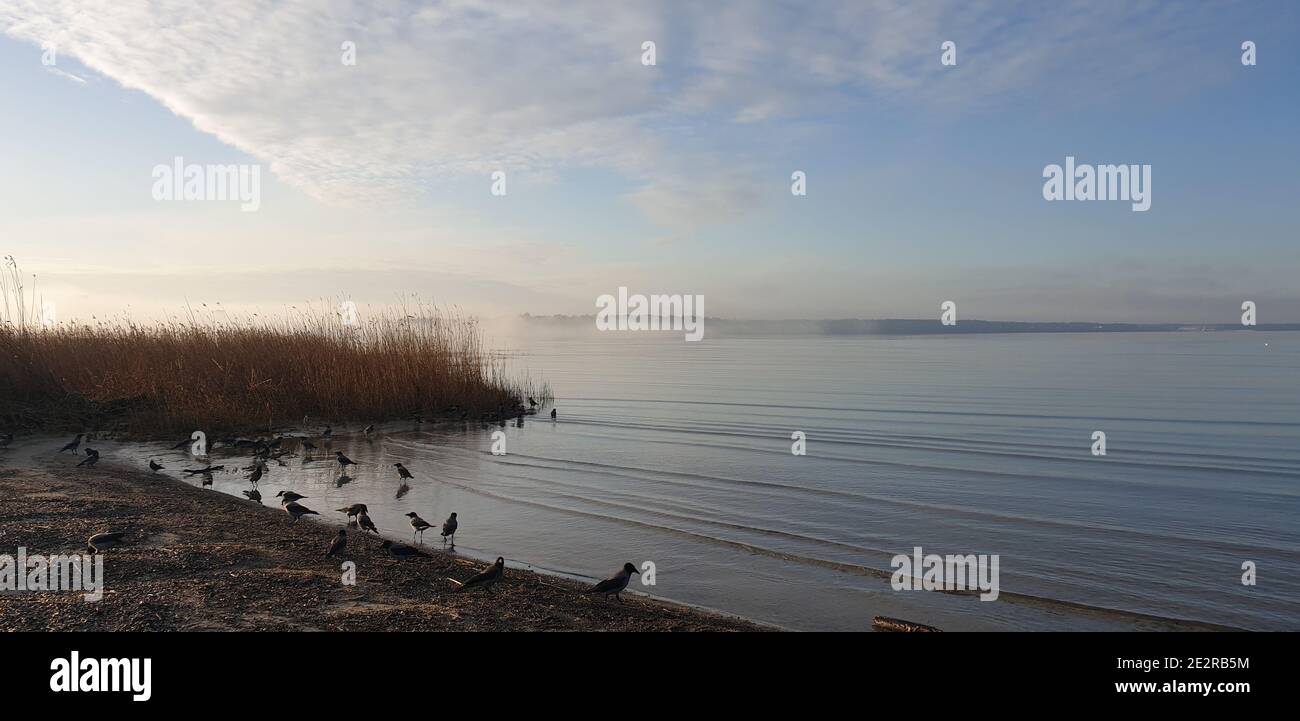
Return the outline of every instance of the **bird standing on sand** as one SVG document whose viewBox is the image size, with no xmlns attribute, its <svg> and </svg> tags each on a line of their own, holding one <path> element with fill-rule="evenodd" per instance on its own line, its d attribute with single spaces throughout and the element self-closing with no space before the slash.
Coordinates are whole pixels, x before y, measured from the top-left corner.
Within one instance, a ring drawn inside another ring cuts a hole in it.
<svg viewBox="0 0 1300 721">
<path fill-rule="evenodd" d="M 557 416 L 557 410 L 553 408 L 551 411 L 550 416 L 552 420 L 556 420 Z"/>
<path fill-rule="evenodd" d="M 262 502 L 262 498 L 260 492 L 256 489 L 249 490 L 241 491 L 248 499 L 256 502 L 260 504 Z"/>
<path fill-rule="evenodd" d="M 405 467 L 401 462 L 393 464 L 397 468 L 399 473 L 399 477 L 404 480 L 413 478 L 412 474 Z"/>
<path fill-rule="evenodd" d="M 75 454 L 78 450 L 83 438 L 85 434 L 77 434 L 73 441 L 69 442 L 61 448 L 59 452 L 71 451 Z"/>
<path fill-rule="evenodd" d="M 152 472 L 156 472 L 163 469 L 164 467 L 155 461 L 151 459 L 149 462 L 149 466 Z"/>
<path fill-rule="evenodd" d="M 303 515 L 319 515 L 318 513 L 307 508 L 295 502 L 289 502 L 284 505 L 284 509 L 292 519 L 291 525 L 295 524 Z"/>
<path fill-rule="evenodd" d="M 388 540 L 382 542 L 380 547 L 387 550 L 393 555 L 399 557 L 425 556 L 427 555 L 412 547 L 401 544 L 396 544 Z"/>
<path fill-rule="evenodd" d="M 410 524 L 413 529 L 413 540 L 415 540 L 418 532 L 420 539 L 422 545 L 422 533 L 433 525 L 421 518 L 413 512 L 405 514 L 410 520 Z"/>
<path fill-rule="evenodd" d="M 346 473 L 347 466 L 352 465 L 356 465 L 356 463 L 347 457 L 340 451 L 334 451 L 338 463 L 342 472 Z"/>
<path fill-rule="evenodd" d="M 99 459 L 99 453 L 96 449 L 87 448 L 85 451 L 86 458 L 77 464 L 78 467 L 85 465 L 89 467 L 95 465 Z"/>
<path fill-rule="evenodd" d="M 638 569 L 631 563 L 625 563 L 621 570 L 614 576 L 598 583 L 587 591 L 590 593 L 596 593 L 603 594 L 606 601 L 611 594 L 621 603 L 621 593 L 628 585 L 632 574 L 639 574 Z"/>
<path fill-rule="evenodd" d="M 502 578 L 504 571 L 504 557 L 499 557 L 492 566 L 463 583 L 459 582 L 454 579 L 447 579 L 457 584 L 456 592 L 462 592 L 476 587 L 489 588 L 495 583 Z"/>
<path fill-rule="evenodd" d="M 450 536 L 452 548 L 454 549 L 454 536 L 458 527 L 457 515 L 454 511 L 443 524 L 441 534 L 445 546 Z"/>
<path fill-rule="evenodd" d="M 368 509 L 366 505 L 362 503 L 357 503 L 347 507 L 336 509 L 337 512 L 343 512 L 348 516 L 350 520 L 359 515 L 368 513 Z"/>
<path fill-rule="evenodd" d="M 379 531 L 373 521 L 371 520 L 366 511 L 363 511 L 357 515 L 357 523 L 359 528 L 363 531 L 368 531 L 378 535 Z"/>
<path fill-rule="evenodd" d="M 307 498 L 307 497 L 292 491 L 286 491 L 282 490 L 275 495 L 281 498 L 281 505 L 294 502 Z"/>
<path fill-rule="evenodd" d="M 93 535 L 87 540 L 87 549 L 93 555 L 113 547 L 121 544 L 126 532 L 107 532 Z"/>
<path fill-rule="evenodd" d="M 337 535 L 333 540 L 326 554 L 328 557 L 332 557 L 345 549 L 347 541 L 345 530 L 340 529 Z"/>
</svg>

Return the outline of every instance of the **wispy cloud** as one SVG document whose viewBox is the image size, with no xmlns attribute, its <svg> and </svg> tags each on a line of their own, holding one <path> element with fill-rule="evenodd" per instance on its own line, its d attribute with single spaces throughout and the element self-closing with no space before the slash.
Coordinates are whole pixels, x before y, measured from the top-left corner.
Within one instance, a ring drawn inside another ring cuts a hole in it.
<svg viewBox="0 0 1300 721">
<path fill-rule="evenodd" d="M 45 70 L 59 77 L 81 84 L 88 84 L 86 79 L 71 73 L 62 70 L 52 66 L 48 66 Z"/>
<path fill-rule="evenodd" d="M 640 185 L 629 199 L 655 222 L 679 227 L 743 209 L 761 167 L 739 170 L 738 159 L 692 152 L 734 126 L 818 115 L 880 102 L 963 108 L 1051 84 L 1067 67 L 1076 70 L 1119 48 L 1146 48 L 1128 70 L 1135 75 L 1174 61 L 1180 36 L 1199 31 L 1195 7 L 1147 9 L 1082 2 L 1044 12 L 1042 5 L 968 2 L 677 3 L 542 2 L 513 5 L 475 0 L 376 3 L 231 0 L 221 3 L 49 0 L 0 1 L 0 24 L 8 34 L 36 43 L 57 41 L 60 52 L 124 86 L 145 92 L 204 131 L 266 162 L 278 177 L 330 204 L 400 201 L 435 183 L 498 170 L 546 176 L 574 167 L 610 168 Z M 949 73 L 938 64 L 939 42 L 957 41 L 960 67 Z M 736 183 L 732 188 L 693 193 L 683 178 Z M 640 48 L 646 39 L 658 43 L 658 65 L 643 67 Z M 356 66 L 343 64 L 344 42 L 355 43 Z"/>
</svg>

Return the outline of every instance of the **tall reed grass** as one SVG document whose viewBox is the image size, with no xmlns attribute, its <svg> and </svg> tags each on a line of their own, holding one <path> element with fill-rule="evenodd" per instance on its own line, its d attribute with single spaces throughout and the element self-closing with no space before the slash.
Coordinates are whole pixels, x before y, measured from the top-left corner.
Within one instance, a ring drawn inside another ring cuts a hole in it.
<svg viewBox="0 0 1300 721">
<path fill-rule="evenodd" d="M 0 281 L 6 315 L 0 319 L 0 425 L 25 430 L 114 430 L 138 437 L 185 434 L 197 429 L 210 433 L 263 433 L 307 423 L 316 424 L 409 419 L 414 413 L 429 418 L 509 414 L 527 397 L 549 398 L 547 387 L 507 378 L 501 363 L 485 349 L 479 327 L 471 317 L 422 305 L 364 314 L 354 326 L 332 310 L 291 309 L 278 319 L 253 316 L 234 319 L 209 311 L 189 312 L 186 319 L 142 325 L 128 320 L 40 325 L 34 289 L 27 300 L 16 262 L 7 257 Z"/>
</svg>

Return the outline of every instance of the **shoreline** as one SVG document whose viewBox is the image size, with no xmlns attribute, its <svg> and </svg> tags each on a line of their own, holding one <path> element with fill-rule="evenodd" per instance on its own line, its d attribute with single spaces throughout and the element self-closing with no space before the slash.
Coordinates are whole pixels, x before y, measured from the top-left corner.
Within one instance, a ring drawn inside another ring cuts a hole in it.
<svg viewBox="0 0 1300 721">
<path fill-rule="evenodd" d="M 277 505 L 261 505 L 176 480 L 106 463 L 92 468 L 68 468 L 39 463 L 36 469 L 0 468 L 0 554 L 13 553 L 21 546 L 30 554 L 85 553 L 85 539 L 98 532 L 126 531 L 128 543 L 105 552 L 103 600 L 87 603 L 80 592 L 0 591 L 0 631 L 257 631 L 261 630 L 402 631 L 770 631 L 779 629 L 721 613 L 629 592 L 621 603 L 584 593 L 587 584 L 506 565 L 505 578 L 492 589 L 454 593 L 451 578 L 464 581 L 487 566 L 425 545 L 426 558 L 397 559 L 380 548 L 381 538 L 362 538 L 360 531 L 348 530 L 348 548 L 334 560 L 324 554 L 341 523 L 302 521 L 292 526 Z M 355 561 L 355 586 L 342 582 L 342 561 Z"/>
<path fill-rule="evenodd" d="M 272 493 L 278 485 L 263 490 L 263 505 L 244 499 L 229 489 L 205 488 L 164 473 L 153 474 L 109 454 L 94 468 L 73 468 L 75 460 L 51 452 L 64 439 L 48 435 L 43 443 L 0 447 L 0 555 L 15 553 L 15 546 L 26 545 L 30 554 L 83 553 L 85 538 L 94 533 L 121 529 L 85 523 L 89 520 L 122 516 L 98 511 L 93 504 L 104 499 L 100 494 L 87 509 L 84 498 L 77 499 L 83 505 L 80 530 L 64 534 L 50 545 L 15 543 L 13 530 L 41 515 L 41 509 L 31 504 L 37 500 L 66 500 L 69 488 L 84 493 L 84 486 L 90 481 L 111 479 L 130 487 L 133 506 L 128 518 L 141 510 L 133 505 L 151 506 L 163 502 L 157 498 L 139 499 L 141 491 L 171 499 L 166 487 L 200 494 L 186 501 L 186 508 L 198 513 L 224 511 L 229 506 L 255 512 L 252 518 L 238 518 L 239 527 L 255 524 L 288 527 L 288 520 Z M 1038 614 L 1061 614 L 1063 623 L 1039 630 L 1066 631 L 1076 630 L 1241 632 L 1249 629 L 1228 624 L 1151 614 L 1002 590 L 1000 602 L 1029 609 Z M 322 561 L 325 549 L 339 528 L 347 528 L 350 548 L 343 559 L 394 559 L 378 548 L 382 539 L 409 546 L 409 538 L 387 526 L 389 534 L 367 539 L 364 551 L 355 524 L 345 526 L 332 511 L 333 502 L 319 507 L 319 500 L 306 502 L 321 513 L 316 518 L 306 517 L 292 529 L 315 528 L 319 547 L 309 560 Z M 625 600 L 634 599 L 694 613 L 714 621 L 731 622 L 747 630 L 798 631 L 798 626 L 787 627 L 769 620 L 747 618 L 734 611 L 650 595 L 637 590 L 635 582 L 627 588 Z M 429 578 L 442 581 L 446 592 L 454 589 L 448 575 L 462 581 L 488 566 L 497 554 L 485 548 L 471 549 L 472 556 L 442 552 L 436 540 L 419 548 L 437 560 L 439 570 Z M 509 560 L 506 575 L 524 574 L 547 586 L 549 581 L 565 586 L 579 596 L 599 579 L 522 560 Z M 930 620 L 923 606 L 907 609 L 893 608 L 890 612 L 910 622 L 923 621 L 949 631 L 971 631 L 988 630 L 953 619 Z M 847 573 L 876 578 L 887 585 L 892 572 L 864 565 L 824 561 L 819 564 Z M 284 566 L 302 560 L 302 554 L 296 553 L 261 561 L 261 567 Z M 0 590 L 0 630 L 15 630 L 4 622 L 5 608 L 4 600 L 15 592 Z M 977 595 L 975 591 L 939 590 L 930 592 L 942 597 L 961 597 Z M 561 627 L 573 630 L 618 630 L 619 626 L 575 626 Z M 142 538 L 145 546 L 160 545 L 168 538 L 167 534 Z M 108 442 L 130 446 L 139 442 L 118 437 Z M 29 471 L 10 470 L 15 464 L 34 469 Z M 339 585 L 338 570 L 333 570 L 332 583 Z M 613 623 L 615 618 L 600 618 L 597 623 Z M 707 625 L 687 630 L 716 630 Z M 464 576 L 450 572 L 456 568 L 464 569 Z M 495 630 L 529 630 L 527 626 Z M 212 497 L 221 499 L 221 503 L 206 503 Z M 1078 627 L 1064 618 L 1082 622 Z M 110 563 L 118 549 L 109 553 Z M 429 562 L 423 558 L 409 563 Z M 1027 630 L 1019 627 L 999 630 Z M 72 482 L 71 487 L 58 481 Z M 337 503 L 349 504 L 353 499 Z"/>
</svg>

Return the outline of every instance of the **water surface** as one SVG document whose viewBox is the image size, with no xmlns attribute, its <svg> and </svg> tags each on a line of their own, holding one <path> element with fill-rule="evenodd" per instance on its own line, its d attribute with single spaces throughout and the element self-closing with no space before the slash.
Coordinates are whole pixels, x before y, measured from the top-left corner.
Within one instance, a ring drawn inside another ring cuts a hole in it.
<svg viewBox="0 0 1300 721">
<path fill-rule="evenodd" d="M 455 510 L 461 519 L 458 552 L 588 578 L 605 577 L 627 561 L 656 564 L 656 585 L 638 590 L 797 629 L 866 629 L 878 613 L 953 629 L 1086 629 L 1152 627 L 1149 622 L 1105 609 L 1255 629 L 1300 629 L 1300 333 L 1237 332 L 744 339 L 709 338 L 696 344 L 671 336 L 627 334 L 515 341 L 508 362 L 551 384 L 559 418 L 532 417 L 520 428 L 390 425 L 369 441 L 358 435 L 337 436 L 333 446 L 363 464 L 340 486 L 335 464 L 288 458 L 260 483 L 267 504 L 278 489 L 293 488 L 333 523 L 344 518 L 331 510 L 360 500 L 389 536 L 411 538 L 404 513 L 413 510 L 435 524 Z M 916 545 L 928 553 L 999 554 L 1002 600 L 990 602 L 949 594 L 895 591 L 877 573 Z M 235 494 L 248 487 L 237 474 L 216 475 L 214 489 Z M 150 450 L 173 470 L 188 462 L 161 444 Z M 417 476 L 399 499 L 398 460 Z M 1107 456 L 1091 454 L 1093 431 L 1107 433 Z M 508 455 L 491 454 L 493 430 L 504 430 Z M 1258 585 L 1240 583 L 1245 560 L 1258 565 Z M 795 430 L 807 435 L 807 456 L 790 454 Z M 121 452 L 144 464 L 138 449 Z"/>
</svg>

